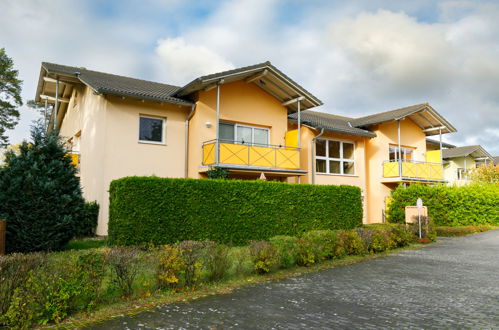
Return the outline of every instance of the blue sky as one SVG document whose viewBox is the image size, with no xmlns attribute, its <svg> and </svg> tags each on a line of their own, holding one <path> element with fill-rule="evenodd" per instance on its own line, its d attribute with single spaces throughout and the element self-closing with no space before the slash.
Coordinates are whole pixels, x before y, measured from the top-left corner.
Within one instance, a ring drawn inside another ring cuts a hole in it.
<svg viewBox="0 0 499 330">
<path fill-rule="evenodd" d="M 499 155 L 499 23 L 499 1 L 433 0 L 403 1 L 396 0 L 326 1 L 243 0 L 239 1 L 127 0 L 118 1 L 90 0 L 3 0 L 0 15 L 0 44 L 13 59 L 24 82 L 23 95 L 25 99 L 33 99 L 41 61 L 47 61 L 162 82 L 181 85 L 200 75 L 269 60 L 326 103 L 316 110 L 350 116 L 360 116 L 428 101 L 460 131 L 444 137 L 446 141 L 460 145 L 481 144 L 492 154 Z M 12 143 L 17 143 L 29 136 L 29 126 L 36 115 L 23 107 L 21 123 L 9 133 Z"/>
</svg>

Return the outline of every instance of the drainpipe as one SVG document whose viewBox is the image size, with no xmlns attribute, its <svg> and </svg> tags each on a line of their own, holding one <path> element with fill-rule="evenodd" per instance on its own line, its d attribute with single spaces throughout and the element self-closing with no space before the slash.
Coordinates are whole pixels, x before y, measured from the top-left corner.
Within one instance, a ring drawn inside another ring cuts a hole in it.
<svg viewBox="0 0 499 330">
<path fill-rule="evenodd" d="M 189 157 L 188 153 L 189 141 L 189 122 L 192 117 L 194 114 L 196 106 L 197 105 L 193 104 L 191 106 L 191 110 L 186 119 L 185 124 L 185 173 L 185 178 L 189 177 L 188 176 L 188 165 Z"/>
<path fill-rule="evenodd" d="M 324 128 L 322 128 L 320 133 L 313 138 L 312 141 L 312 151 L 311 155 L 312 177 L 312 184 L 315 184 L 315 175 L 316 167 L 315 160 L 315 156 L 316 140 L 324 134 Z"/>
<path fill-rule="evenodd" d="M 402 168 L 401 151 L 401 131 L 400 118 L 398 121 L 398 154 L 399 172 L 399 177 L 402 178 Z"/>
<path fill-rule="evenodd" d="M 49 99 L 45 98 L 44 115 L 44 129 L 47 130 L 48 130 L 47 118 L 48 106 L 48 100 Z"/>
<path fill-rule="evenodd" d="M 297 131 L 298 137 L 298 144 L 299 154 L 301 151 L 301 113 L 300 109 L 301 103 L 299 99 L 298 99 L 297 103 L 298 121 L 298 127 Z M 302 177 L 298 176 L 298 184 L 302 183 L 301 182 L 301 178 Z M 302 157 L 299 157 L 299 164 L 301 168 L 300 158 Z"/>
<path fill-rule="evenodd" d="M 59 81 L 57 77 L 56 82 L 55 100 L 54 123 L 53 124 L 53 126 L 54 131 L 57 135 L 57 114 L 58 108 L 59 86 Z"/>
</svg>

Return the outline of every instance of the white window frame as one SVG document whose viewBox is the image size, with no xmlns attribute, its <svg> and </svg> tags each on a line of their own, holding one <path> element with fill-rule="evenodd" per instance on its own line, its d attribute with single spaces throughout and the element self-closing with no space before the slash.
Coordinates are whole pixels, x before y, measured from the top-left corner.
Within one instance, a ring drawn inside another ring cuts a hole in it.
<svg viewBox="0 0 499 330">
<path fill-rule="evenodd" d="M 414 161 L 414 157 L 416 148 L 408 147 L 401 146 L 400 149 L 401 150 L 402 162 L 410 162 Z M 391 147 L 395 149 L 395 159 L 393 160 L 389 160 L 393 162 L 397 162 L 399 161 L 398 156 L 399 158 L 398 145 L 389 144 L 389 148 Z M 411 154 L 411 160 L 407 159 L 407 154 Z M 390 155 L 390 151 L 389 149 L 389 153 Z"/>
<path fill-rule="evenodd" d="M 466 180 L 467 178 L 467 170 L 463 168 L 457 168 L 457 180 Z"/>
<path fill-rule="evenodd" d="M 139 114 L 138 127 L 138 142 L 140 143 L 151 144 L 162 145 L 166 145 L 166 122 L 167 118 L 163 117 Z M 140 124 L 141 118 L 146 118 L 160 120 L 162 121 L 162 138 L 161 142 L 157 141 L 141 140 L 140 137 Z"/>
<path fill-rule="evenodd" d="M 234 139 L 232 142 L 236 144 L 244 144 L 238 141 L 237 140 L 237 127 L 241 127 L 250 128 L 252 129 L 251 134 L 251 142 L 245 142 L 244 145 L 248 144 L 254 146 L 252 145 L 261 146 L 267 146 L 271 143 L 269 143 L 270 139 L 270 129 L 265 127 L 254 126 L 235 123 L 221 121 L 220 123 L 226 124 L 233 125 L 234 129 Z M 255 129 L 259 129 L 267 131 L 267 140 L 266 144 L 255 144 L 254 139 L 254 131 Z M 226 142 L 228 141 L 223 141 Z"/>
<path fill-rule="evenodd" d="M 354 141 L 339 140 L 331 139 L 317 139 L 315 143 L 319 141 L 326 141 L 325 152 L 326 150 L 326 156 L 317 156 L 315 153 L 315 163 L 312 165 L 317 167 L 317 161 L 318 159 L 326 161 L 326 172 L 322 172 L 316 171 L 317 174 L 342 175 L 340 176 L 356 176 L 355 145 Z M 338 142 L 340 143 L 340 158 L 329 157 L 329 141 Z M 349 159 L 343 158 L 343 143 L 351 144 L 353 147 L 353 159 Z M 330 161 L 340 161 L 340 173 L 330 173 Z M 345 174 L 343 164 L 344 162 L 353 163 L 353 168 L 354 174 Z M 314 149 L 316 153 L 317 148 L 316 145 Z"/>
</svg>

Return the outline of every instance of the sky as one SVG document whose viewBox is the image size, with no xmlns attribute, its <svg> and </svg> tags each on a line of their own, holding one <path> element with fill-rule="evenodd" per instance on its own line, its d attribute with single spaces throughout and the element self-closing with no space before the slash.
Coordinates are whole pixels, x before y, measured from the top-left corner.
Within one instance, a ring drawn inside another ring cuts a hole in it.
<svg viewBox="0 0 499 330">
<path fill-rule="evenodd" d="M 433 0 L 404 1 L 396 0 L 335 1 L 331 0 L 248 0 L 232 1 L 192 0 L 2 0 L 0 15 L 0 45 L 12 59 L 23 83 L 23 99 L 33 99 L 42 61 L 50 62 L 182 86 L 200 75 L 269 61 L 323 101 L 324 105 L 314 110 L 347 116 L 356 117 L 427 102 L 457 128 L 458 132 L 442 136 L 445 141 L 459 146 L 479 144 L 494 156 L 499 154 L 499 1 Z M 10 142 L 14 144 L 28 138 L 30 126 L 38 114 L 23 106 L 21 119 L 16 129 L 9 132 Z"/>
</svg>

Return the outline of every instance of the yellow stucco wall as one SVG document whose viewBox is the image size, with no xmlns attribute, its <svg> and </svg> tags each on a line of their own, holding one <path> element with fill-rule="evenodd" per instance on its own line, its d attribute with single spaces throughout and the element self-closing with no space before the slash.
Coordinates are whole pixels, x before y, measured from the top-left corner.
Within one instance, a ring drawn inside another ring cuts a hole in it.
<svg viewBox="0 0 499 330">
<path fill-rule="evenodd" d="M 275 98 L 263 90 L 253 83 L 247 83 L 243 81 L 230 83 L 221 85 L 220 90 L 220 120 L 225 121 L 236 122 L 242 124 L 265 127 L 270 129 L 270 144 L 279 145 L 285 145 L 285 134 L 287 130 L 287 109 Z M 197 178 L 201 177 L 200 170 L 202 163 L 202 143 L 216 138 L 216 88 L 208 91 L 200 91 L 196 98 L 196 110 L 194 115 L 189 122 L 190 127 L 189 132 L 189 177 L 193 178 Z M 206 122 L 211 123 L 211 127 L 207 127 Z"/>
<path fill-rule="evenodd" d="M 383 177 L 382 165 L 384 161 L 389 160 L 389 145 L 398 143 L 398 126 L 397 122 L 387 122 L 371 128 L 378 136 L 372 139 L 366 140 L 366 163 L 368 168 L 367 173 L 366 191 L 367 207 L 367 219 L 368 223 L 378 223 L 383 221 L 383 214 L 385 199 L 397 185 L 395 184 L 385 184 L 381 182 Z M 401 145 L 416 148 L 413 154 L 414 161 L 425 161 L 426 153 L 426 144 L 425 135 L 420 127 L 416 125 L 413 121 L 409 119 L 401 120 Z"/>
<path fill-rule="evenodd" d="M 464 179 L 458 180 L 457 173 L 458 168 L 465 168 L 465 157 L 459 157 L 453 158 L 448 160 L 448 164 L 444 165 L 444 176 L 449 185 L 461 185 L 468 184 L 469 180 Z M 467 155 L 466 160 L 466 168 L 469 170 L 476 168 L 476 163 L 473 157 Z"/>
<path fill-rule="evenodd" d="M 185 123 L 186 113 L 190 108 L 158 103 L 110 96 L 106 97 L 97 95 L 87 88 L 82 88 L 81 96 L 76 107 L 72 107 L 71 101 L 61 127 L 60 135 L 69 138 L 81 130 L 80 145 L 80 178 L 84 196 L 87 201 L 96 200 L 100 206 L 100 210 L 97 234 L 106 235 L 107 229 L 109 198 L 108 193 L 109 185 L 112 180 L 127 176 L 154 175 L 161 177 L 184 177 L 185 160 Z M 139 126 L 139 115 L 146 115 L 166 118 L 166 141 L 165 145 L 142 143 L 138 142 Z"/>
</svg>

